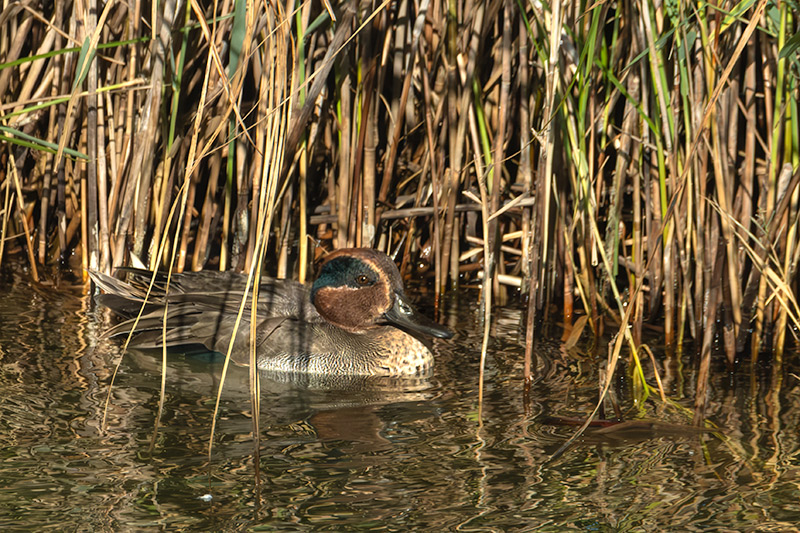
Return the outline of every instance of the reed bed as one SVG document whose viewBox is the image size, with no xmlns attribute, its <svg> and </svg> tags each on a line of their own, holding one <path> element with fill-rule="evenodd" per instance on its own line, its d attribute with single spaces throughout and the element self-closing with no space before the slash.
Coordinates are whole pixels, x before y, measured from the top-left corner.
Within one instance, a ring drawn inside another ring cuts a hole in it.
<svg viewBox="0 0 800 533">
<path fill-rule="evenodd" d="M 0 193 L 2 203 L 0 261 L 24 257 L 32 280 L 53 279 L 64 269 L 110 271 L 137 258 L 150 268 L 247 270 L 262 260 L 265 273 L 305 280 L 320 254 L 344 246 L 371 246 L 398 253 L 404 275 L 423 272 L 432 278 L 437 306 L 444 295 L 480 283 L 486 312 L 518 295 L 528 304 L 526 378 L 533 376 L 536 324 L 555 319 L 578 331 L 619 332 L 609 351 L 608 386 L 624 342 L 643 396 L 650 388 L 639 350 L 648 326 L 662 332 L 667 346 L 679 347 L 692 338 L 699 348 L 698 416 L 702 419 L 712 348 L 719 341 L 732 368 L 740 359 L 781 363 L 788 347 L 797 346 L 800 168 L 798 113 L 798 14 L 794 3 L 761 0 L 707 4 L 668 2 L 532 2 L 453 0 L 270 3 L 256 0 L 87 2 L 5 2 L 0 19 Z"/>
</svg>

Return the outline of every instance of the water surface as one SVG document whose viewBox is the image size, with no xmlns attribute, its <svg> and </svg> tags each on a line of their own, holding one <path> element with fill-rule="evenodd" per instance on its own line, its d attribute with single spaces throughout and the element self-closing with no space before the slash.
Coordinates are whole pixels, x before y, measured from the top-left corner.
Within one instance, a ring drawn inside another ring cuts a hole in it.
<svg viewBox="0 0 800 533">
<path fill-rule="evenodd" d="M 437 370 L 431 379 L 326 381 L 263 375 L 260 408 L 260 492 L 254 480 L 254 449 L 247 369 L 232 368 L 226 381 L 210 464 L 206 455 L 221 364 L 180 355 L 168 358 L 165 404 L 153 454 L 149 453 L 160 392 L 161 362 L 157 354 L 133 352 L 124 355 L 109 398 L 107 429 L 100 432 L 111 377 L 122 354 L 118 343 L 100 339 L 110 317 L 77 291 L 51 291 L 14 278 L 0 284 L 0 521 L 3 529 L 68 531 L 263 530 L 570 531 L 797 531 L 800 520 L 800 464 L 797 423 L 800 418 L 800 381 L 796 364 L 727 374 L 721 358 L 716 363 L 708 419 L 727 429 L 727 436 L 670 430 L 587 436 L 557 459 L 551 457 L 575 429 L 554 423 L 551 417 L 583 417 L 596 402 L 598 358 L 587 349 L 564 350 L 556 328 L 536 346 L 544 375 L 525 396 L 521 381 L 524 336 L 520 311 L 513 309 L 498 310 L 487 365 L 486 394 L 480 419 L 478 407 L 478 368 L 481 333 L 472 292 L 447 305 L 445 322 L 458 333 L 451 341 L 436 341 Z M 686 425 L 691 418 L 678 407 L 692 407 L 696 368 L 689 348 L 683 356 L 656 351 L 662 376 L 675 408 L 651 400 L 637 407 L 631 399 L 628 379 L 620 378 L 616 396 L 628 416 Z"/>
</svg>

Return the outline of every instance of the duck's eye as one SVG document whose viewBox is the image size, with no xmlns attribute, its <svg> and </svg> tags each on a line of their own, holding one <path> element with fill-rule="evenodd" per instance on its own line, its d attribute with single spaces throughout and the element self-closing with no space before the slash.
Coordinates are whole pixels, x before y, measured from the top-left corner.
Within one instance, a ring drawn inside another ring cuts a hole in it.
<svg viewBox="0 0 800 533">
<path fill-rule="evenodd" d="M 365 286 L 370 284 L 370 280 L 368 276 L 366 275 L 362 274 L 356 277 L 356 281 L 358 285 Z"/>
</svg>

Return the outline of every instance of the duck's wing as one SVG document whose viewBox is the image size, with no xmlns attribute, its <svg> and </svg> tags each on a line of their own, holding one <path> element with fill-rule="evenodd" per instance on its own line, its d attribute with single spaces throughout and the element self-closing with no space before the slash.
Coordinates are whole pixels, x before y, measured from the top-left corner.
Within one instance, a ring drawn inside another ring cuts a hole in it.
<svg viewBox="0 0 800 533">
<path fill-rule="evenodd" d="M 193 302 L 170 303 L 166 308 L 166 328 L 164 328 L 165 308 L 155 310 L 141 316 L 137 321 L 135 317 L 122 322 L 111 328 L 105 333 L 109 336 L 118 336 L 127 335 L 135 328 L 130 346 L 143 349 L 154 349 L 161 348 L 165 345 L 169 348 L 191 348 L 203 347 L 210 351 L 226 353 L 236 329 L 236 336 L 233 351 L 234 361 L 245 363 L 249 352 L 250 318 L 249 314 L 243 315 L 237 327 L 235 314 L 213 311 Z M 258 321 L 256 344 L 267 342 L 272 332 L 284 322 L 295 320 L 285 317 L 272 317 Z"/>
<path fill-rule="evenodd" d="M 99 272 L 89 271 L 91 278 L 105 293 L 98 296 L 98 301 L 124 317 L 132 317 L 140 312 L 143 301 L 147 300 L 146 312 L 162 308 L 167 303 L 195 302 L 199 307 L 223 313 L 238 313 L 246 287 L 246 276 L 232 272 L 219 272 L 209 271 L 178 273 L 172 275 L 167 289 L 167 274 L 162 272 L 157 272 L 148 296 L 148 289 L 154 274 L 146 269 L 123 268 L 118 270 L 128 274 L 128 281 L 122 281 Z M 263 278 L 258 287 L 258 316 L 265 318 L 277 316 L 295 317 L 300 320 L 316 322 L 322 320 L 310 302 L 309 288 L 295 281 Z M 248 296 L 243 310 L 250 314 L 252 296 Z"/>
<path fill-rule="evenodd" d="M 138 314 L 142 308 L 147 292 L 146 285 L 143 290 L 140 285 L 128 283 L 97 271 L 89 270 L 88 272 L 92 280 L 104 293 L 96 296 L 96 301 L 109 308 L 117 314 L 126 317 Z M 164 293 L 154 290 L 147 299 L 148 303 L 144 310 L 145 313 L 163 306 Z"/>
<path fill-rule="evenodd" d="M 246 278 L 239 274 L 227 272 L 198 272 L 174 274 L 167 291 L 166 274 L 158 273 L 148 297 L 147 292 L 153 273 L 145 270 L 124 269 L 130 276 L 127 282 L 90 270 L 90 276 L 105 293 L 96 297 L 100 303 L 127 319 L 105 332 L 108 337 L 128 335 L 133 330 L 131 346 L 145 348 L 202 346 L 211 351 L 226 352 L 241 308 L 242 317 L 236 335 L 236 351 L 248 348 L 251 312 L 251 295 L 242 310 L 242 298 L 246 285 Z M 257 310 L 258 322 L 258 343 L 265 343 L 271 332 L 287 319 L 292 323 L 317 323 L 323 321 L 309 301 L 309 288 L 296 282 L 281 280 L 263 279 L 259 285 Z"/>
<path fill-rule="evenodd" d="M 246 287 L 247 276 L 237 272 L 227 271 L 174 272 L 170 275 L 164 271 L 152 271 L 130 267 L 118 267 L 115 272 L 125 274 L 126 282 L 137 294 L 144 296 L 152 283 L 151 296 L 163 297 L 168 292 L 172 294 L 179 293 L 186 294 L 191 293 L 218 292 L 243 293 Z"/>
</svg>

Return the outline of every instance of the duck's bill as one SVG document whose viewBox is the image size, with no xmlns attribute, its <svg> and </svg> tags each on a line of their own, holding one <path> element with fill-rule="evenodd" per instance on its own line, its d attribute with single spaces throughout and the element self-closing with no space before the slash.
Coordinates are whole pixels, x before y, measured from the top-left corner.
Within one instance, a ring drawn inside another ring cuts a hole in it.
<svg viewBox="0 0 800 533">
<path fill-rule="evenodd" d="M 392 308 L 383 314 L 387 323 L 409 330 L 423 334 L 446 339 L 450 338 L 454 335 L 450 330 L 419 313 L 406 301 L 404 296 L 400 294 L 396 294 L 395 302 Z"/>
</svg>

